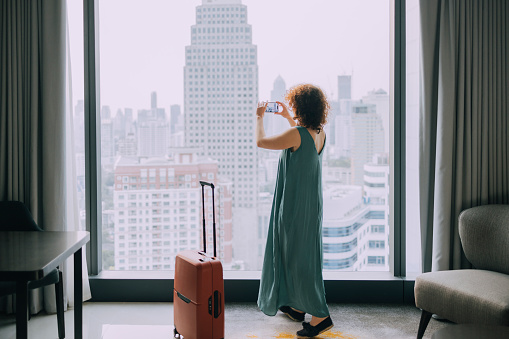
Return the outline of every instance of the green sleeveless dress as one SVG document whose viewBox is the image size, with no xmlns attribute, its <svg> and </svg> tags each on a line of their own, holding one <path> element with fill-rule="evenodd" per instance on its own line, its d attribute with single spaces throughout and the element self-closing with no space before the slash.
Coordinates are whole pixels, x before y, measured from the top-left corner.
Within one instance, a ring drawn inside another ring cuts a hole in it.
<svg viewBox="0 0 509 339">
<path fill-rule="evenodd" d="M 283 150 L 280 157 L 266 246 L 258 299 L 258 306 L 262 312 L 271 316 L 275 315 L 281 306 L 288 306 L 318 317 L 325 317 L 329 315 L 328 307 L 326 303 L 324 286 L 322 274 L 323 264 L 322 241 L 322 225 L 323 203 L 321 174 L 322 170 L 322 157 L 324 145 L 318 155 L 312 136 L 306 128 L 297 126 L 301 139 L 301 146 L 294 152 L 289 149 Z"/>
</svg>

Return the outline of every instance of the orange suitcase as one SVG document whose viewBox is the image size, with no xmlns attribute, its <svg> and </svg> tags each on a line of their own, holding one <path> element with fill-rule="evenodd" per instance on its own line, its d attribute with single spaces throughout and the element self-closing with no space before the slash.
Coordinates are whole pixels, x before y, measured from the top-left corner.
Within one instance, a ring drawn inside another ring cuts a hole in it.
<svg viewBox="0 0 509 339">
<path fill-rule="evenodd" d="M 203 234 L 204 248 L 203 252 L 189 250 L 178 253 L 176 257 L 173 300 L 174 304 L 174 338 L 195 339 L 224 339 L 224 285 L 222 264 L 216 257 L 216 235 L 214 201 L 214 184 L 200 181 L 202 192 L 203 226 Z M 214 257 L 208 256 L 206 252 L 205 212 L 204 201 L 204 186 L 210 186 L 212 190 Z"/>
</svg>

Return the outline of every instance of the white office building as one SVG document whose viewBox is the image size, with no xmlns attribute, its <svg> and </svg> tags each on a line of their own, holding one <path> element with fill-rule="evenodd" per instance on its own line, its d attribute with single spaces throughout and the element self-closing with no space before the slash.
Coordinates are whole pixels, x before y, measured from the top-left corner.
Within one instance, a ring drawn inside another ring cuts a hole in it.
<svg viewBox="0 0 509 339">
<path fill-rule="evenodd" d="M 191 27 L 191 45 L 186 46 L 186 62 L 184 70 L 184 90 L 185 101 L 184 108 L 186 145 L 190 147 L 202 147 L 201 154 L 218 161 L 220 175 L 230 178 L 233 183 L 233 195 L 234 207 L 249 208 L 256 208 L 256 182 L 257 152 L 254 140 L 254 132 L 253 113 L 256 108 L 258 97 L 258 81 L 257 48 L 252 42 L 252 28 L 247 22 L 247 6 L 243 5 L 240 0 L 203 0 L 201 6 L 196 7 L 196 24 Z"/>
<path fill-rule="evenodd" d="M 356 103 L 352 105 L 351 116 L 351 155 L 352 177 L 352 184 L 362 186 L 364 182 L 364 165 L 371 162 L 373 155 L 384 152 L 384 131 L 382 121 L 376 110 L 376 105 L 361 103 Z"/>
<path fill-rule="evenodd" d="M 383 89 L 379 89 L 368 92 L 368 94 L 362 97 L 362 103 L 368 104 L 375 105 L 377 114 L 380 118 L 382 123 L 384 134 L 384 152 L 389 154 L 390 140 L 390 135 L 389 131 L 390 121 L 390 115 L 389 113 L 390 109 L 389 100 L 389 96 L 387 92 Z"/>
<path fill-rule="evenodd" d="M 240 0 L 204 0 L 196 9 L 196 23 L 191 28 L 191 44 L 185 47 L 184 91 L 185 143 L 187 147 L 201 147 L 200 155 L 208 157 L 217 161 L 219 174 L 232 182 L 234 248 L 235 260 L 243 262 L 239 265 L 251 270 L 258 265 L 251 254 L 256 250 L 254 243 L 247 240 L 256 235 L 257 213 L 257 177 L 258 153 L 255 142 L 253 116 L 258 100 L 258 81 L 257 48 L 252 42 L 252 29 L 247 20 L 247 6 L 243 5 Z"/>
</svg>

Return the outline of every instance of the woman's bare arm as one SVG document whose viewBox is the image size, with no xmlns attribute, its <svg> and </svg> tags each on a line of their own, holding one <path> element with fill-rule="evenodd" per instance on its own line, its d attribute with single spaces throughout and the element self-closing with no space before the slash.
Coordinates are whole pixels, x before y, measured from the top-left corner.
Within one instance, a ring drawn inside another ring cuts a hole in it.
<svg viewBox="0 0 509 339">
<path fill-rule="evenodd" d="M 278 135 L 274 136 L 267 137 L 265 134 L 263 122 L 263 118 L 265 110 L 267 103 L 259 103 L 256 113 L 256 142 L 258 147 L 268 149 L 276 150 L 280 150 L 290 148 L 298 148 L 300 145 L 300 135 L 297 129 L 291 128 L 284 132 Z"/>
</svg>

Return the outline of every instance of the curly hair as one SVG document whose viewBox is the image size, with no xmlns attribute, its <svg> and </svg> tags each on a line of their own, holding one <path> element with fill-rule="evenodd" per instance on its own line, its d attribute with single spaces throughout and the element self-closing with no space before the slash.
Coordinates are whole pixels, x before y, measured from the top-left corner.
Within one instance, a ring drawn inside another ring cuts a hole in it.
<svg viewBox="0 0 509 339">
<path fill-rule="evenodd" d="M 309 84 L 301 84 L 293 87 L 288 90 L 285 96 L 286 101 L 295 114 L 294 119 L 298 121 L 300 126 L 315 129 L 320 133 L 327 121 L 328 115 L 330 110 L 330 106 L 324 93 L 319 87 Z"/>
</svg>

